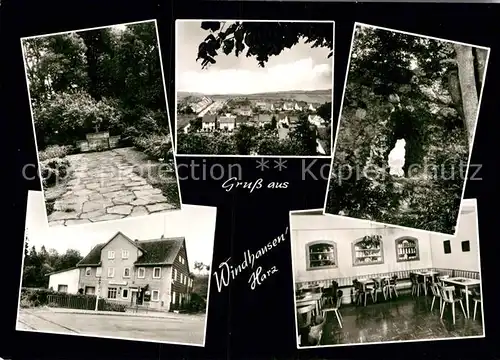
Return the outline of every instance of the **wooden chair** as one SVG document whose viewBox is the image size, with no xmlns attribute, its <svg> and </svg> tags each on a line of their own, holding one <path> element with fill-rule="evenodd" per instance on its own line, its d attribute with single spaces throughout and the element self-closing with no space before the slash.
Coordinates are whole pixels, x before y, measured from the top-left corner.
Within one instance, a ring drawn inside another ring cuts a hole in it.
<svg viewBox="0 0 500 360">
<path fill-rule="evenodd" d="M 455 324 L 455 305 L 458 301 L 459 302 L 465 317 L 467 318 L 467 317 L 464 306 L 463 305 L 462 299 L 458 298 L 454 298 L 454 294 L 455 288 L 452 286 L 448 286 L 444 287 L 440 287 L 440 292 L 442 297 L 443 303 L 443 305 L 441 309 L 441 320 L 443 317 L 444 311 L 446 307 L 447 304 L 451 304 L 452 308 L 453 324 Z"/>
<path fill-rule="evenodd" d="M 374 289 L 372 286 L 368 285 L 365 283 L 358 282 L 358 288 L 359 286 L 358 292 L 359 296 L 358 297 L 358 303 L 361 303 L 362 298 L 364 306 L 368 305 L 367 304 L 367 300 L 368 296 L 371 296 L 372 300 L 372 302 L 375 302 L 374 293 Z"/>
<path fill-rule="evenodd" d="M 443 299 L 441 295 L 440 289 L 440 285 L 438 283 L 434 283 L 431 285 L 431 289 L 433 296 L 433 297 L 430 310 L 432 313 L 433 308 L 436 298 L 439 298 L 440 305 L 439 309 L 441 313 L 441 311 L 443 304 Z"/>
<path fill-rule="evenodd" d="M 341 329 L 342 327 L 342 317 L 339 310 L 341 306 L 342 302 L 343 292 L 340 290 L 338 290 L 336 296 L 335 304 L 326 307 L 322 309 L 322 313 L 324 318 L 326 319 L 326 313 L 332 310 L 335 314 L 340 327 Z"/>
<path fill-rule="evenodd" d="M 389 296 L 392 300 L 392 293 L 394 293 L 396 297 L 398 297 L 398 293 L 396 288 L 397 282 L 397 275 L 394 275 L 394 276 L 390 278 L 387 286 L 388 298 Z"/>
<path fill-rule="evenodd" d="M 482 300 L 481 293 L 476 290 L 477 289 L 472 289 L 474 305 L 473 318 L 473 320 L 475 320 L 478 306 L 478 302 L 482 304 Z"/>
<path fill-rule="evenodd" d="M 323 289 L 321 302 L 322 300 L 322 306 L 334 304 L 335 298 L 335 292 L 336 288 L 333 286 L 329 287 L 327 287 Z"/>
<path fill-rule="evenodd" d="M 420 288 L 418 282 L 417 276 L 415 273 L 411 273 L 410 275 L 411 285 L 412 283 L 411 291 L 411 295 L 414 296 L 419 296 L 420 294 Z"/>
<path fill-rule="evenodd" d="M 418 295 L 416 296 L 420 296 L 420 290 L 421 288 L 424 294 L 426 293 L 426 287 L 427 285 L 425 281 L 425 277 L 420 275 L 418 275 L 416 276 L 418 287 Z"/>
<path fill-rule="evenodd" d="M 381 278 L 375 278 L 371 280 L 375 281 L 374 282 L 374 291 L 373 289 L 374 295 L 374 302 L 377 302 L 378 300 L 378 293 L 382 293 L 383 296 L 386 301 L 387 298 L 385 290 L 385 279 Z"/>
<path fill-rule="evenodd" d="M 361 285 L 357 279 L 355 279 L 352 281 L 353 285 L 353 297 L 352 302 L 357 305 L 359 303 L 361 295 L 360 293 L 361 287 Z"/>
</svg>

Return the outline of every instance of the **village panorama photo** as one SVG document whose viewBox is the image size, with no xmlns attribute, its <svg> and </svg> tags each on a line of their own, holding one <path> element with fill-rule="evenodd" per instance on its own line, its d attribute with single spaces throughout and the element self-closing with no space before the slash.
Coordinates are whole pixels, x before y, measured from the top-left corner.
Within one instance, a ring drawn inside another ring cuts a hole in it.
<svg viewBox="0 0 500 360">
<path fill-rule="evenodd" d="M 355 24 L 341 110 L 333 152 L 331 171 L 325 202 L 325 214 L 338 215 L 374 221 L 381 223 L 451 235 L 455 234 L 466 181 L 470 169 L 471 181 L 479 179 L 475 175 L 480 165 L 469 165 L 489 57 L 489 48 L 466 44 L 362 24 Z"/>
<path fill-rule="evenodd" d="M 16 329 L 22 331 L 84 336 L 200 346 L 204 346 L 207 320 L 211 268 L 215 230 L 216 208 L 190 205 L 179 210 L 145 216 L 71 227 L 48 227 L 43 216 L 43 197 L 41 192 L 29 192 L 18 315 Z"/>
<path fill-rule="evenodd" d="M 176 155 L 272 156 L 331 156 L 334 22 L 291 21 L 219 20 L 176 20 L 176 126 L 177 132 Z"/>
<path fill-rule="evenodd" d="M 44 193 L 48 221 L 51 226 L 65 226 L 98 222 L 152 214 L 181 208 L 181 203 L 173 149 L 156 20 L 30 37 L 21 39 L 38 159 L 38 173 Z M 32 173 L 25 176 L 34 176 L 36 165 L 31 165 Z"/>
</svg>

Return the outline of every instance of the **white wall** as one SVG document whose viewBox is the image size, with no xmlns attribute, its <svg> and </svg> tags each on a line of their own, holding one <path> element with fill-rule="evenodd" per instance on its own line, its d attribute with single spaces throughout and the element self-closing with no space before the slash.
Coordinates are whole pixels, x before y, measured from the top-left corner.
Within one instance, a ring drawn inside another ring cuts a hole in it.
<svg viewBox="0 0 500 360">
<path fill-rule="evenodd" d="M 370 274 L 419 269 L 432 267 L 432 262 L 430 242 L 430 235 L 426 232 L 387 227 L 363 220 L 321 215 L 291 215 L 291 236 L 295 277 L 295 282 L 327 280 L 335 278 L 360 276 Z M 337 246 L 337 268 L 310 270 L 306 270 L 306 246 L 310 241 L 327 240 L 335 242 Z M 383 252 L 383 264 L 353 266 L 352 243 L 366 235 L 373 235 L 382 234 Z M 403 262 L 397 262 L 395 240 L 404 236 L 417 238 L 420 256 L 419 260 Z"/>
<path fill-rule="evenodd" d="M 67 285 L 68 288 L 67 293 L 74 294 L 78 293 L 78 289 L 80 270 L 79 268 L 66 271 L 53 274 L 49 276 L 49 290 L 51 287 L 54 291 L 58 290 L 59 285 Z"/>
<path fill-rule="evenodd" d="M 465 270 L 474 271 L 480 271 L 479 260 L 479 244 L 477 222 L 477 211 L 476 206 L 463 210 L 459 220 L 456 237 L 436 235 L 431 235 L 432 257 L 433 267 L 440 268 Z M 450 240 L 451 249 L 451 253 L 445 255 L 443 241 Z M 470 252 L 463 252 L 461 242 L 467 240 L 470 242 Z"/>
</svg>

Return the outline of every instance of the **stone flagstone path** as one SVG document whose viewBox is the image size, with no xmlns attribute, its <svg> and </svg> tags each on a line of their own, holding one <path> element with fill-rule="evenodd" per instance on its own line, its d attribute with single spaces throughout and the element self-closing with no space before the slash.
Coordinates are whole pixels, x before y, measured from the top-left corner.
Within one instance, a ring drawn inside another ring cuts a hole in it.
<svg viewBox="0 0 500 360">
<path fill-rule="evenodd" d="M 65 157 L 71 162 L 72 172 L 71 177 L 64 187 L 65 192 L 54 201 L 54 212 L 48 216 L 49 226 L 81 224 L 120 219 L 133 216 L 141 216 L 176 209 L 177 205 L 169 204 L 166 197 L 162 194 L 161 190 L 153 188 L 144 178 L 134 173 L 134 166 L 126 161 L 122 151 L 111 150 L 102 152 L 71 155 Z"/>
</svg>

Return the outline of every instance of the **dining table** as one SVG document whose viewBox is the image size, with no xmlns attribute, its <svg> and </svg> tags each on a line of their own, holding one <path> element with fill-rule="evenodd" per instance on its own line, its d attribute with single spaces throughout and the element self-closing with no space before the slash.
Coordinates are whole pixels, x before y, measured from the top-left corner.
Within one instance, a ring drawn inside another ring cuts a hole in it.
<svg viewBox="0 0 500 360">
<path fill-rule="evenodd" d="M 433 271 L 417 271 L 413 273 L 424 278 L 424 285 L 425 283 L 424 289 L 424 293 L 427 297 L 428 292 L 427 283 L 427 278 L 429 278 L 433 279 L 435 277 L 433 276 L 439 275 L 439 272 Z"/>
<path fill-rule="evenodd" d="M 446 278 L 441 280 L 442 282 L 463 288 L 464 288 L 466 304 L 466 309 L 467 317 L 470 318 L 469 301 L 469 289 L 476 287 L 480 287 L 481 281 L 477 279 L 473 279 L 462 277 L 449 277 L 451 278 Z"/>
<path fill-rule="evenodd" d="M 383 276 L 381 277 L 368 278 L 358 279 L 358 281 L 361 285 L 362 283 L 363 288 L 366 288 L 366 284 L 367 285 L 373 284 L 376 281 L 378 281 L 380 285 L 382 280 L 388 280 L 391 278 L 388 276 Z M 384 293 L 384 299 L 386 295 Z"/>
<path fill-rule="evenodd" d="M 316 314 L 318 314 L 321 309 L 321 304 L 322 294 L 320 293 L 310 293 L 302 297 L 297 297 L 296 300 L 296 307 L 306 306 L 308 305 L 312 302 L 314 302 L 316 309 Z"/>
</svg>

